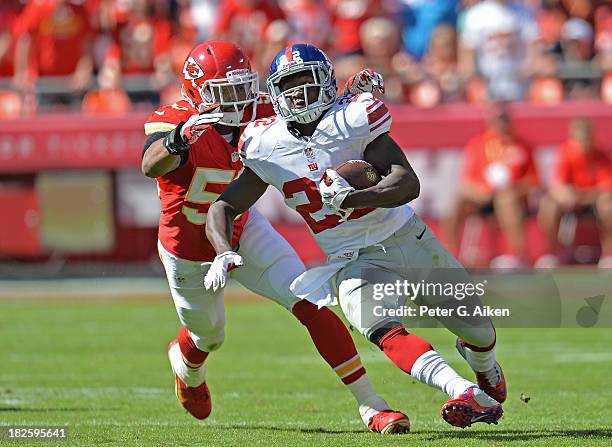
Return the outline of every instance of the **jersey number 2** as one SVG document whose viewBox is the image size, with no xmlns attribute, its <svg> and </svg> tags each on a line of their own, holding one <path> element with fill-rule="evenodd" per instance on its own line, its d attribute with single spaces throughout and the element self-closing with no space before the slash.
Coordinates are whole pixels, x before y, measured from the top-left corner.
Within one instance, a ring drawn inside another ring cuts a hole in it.
<svg viewBox="0 0 612 447">
<path fill-rule="evenodd" d="M 297 205 L 295 209 L 304 219 L 314 234 L 317 234 L 327 229 L 331 229 L 342 223 L 341 218 L 338 214 L 326 214 L 322 220 L 317 220 L 311 215 L 318 212 L 323 208 L 323 204 L 320 193 L 315 182 L 308 178 L 304 177 L 287 182 L 283 186 L 283 191 L 285 198 L 289 199 L 299 192 L 304 192 L 309 202 L 304 204 Z M 353 220 L 372 212 L 376 208 L 361 208 L 354 211 L 350 216 L 348 220 Z"/>
</svg>

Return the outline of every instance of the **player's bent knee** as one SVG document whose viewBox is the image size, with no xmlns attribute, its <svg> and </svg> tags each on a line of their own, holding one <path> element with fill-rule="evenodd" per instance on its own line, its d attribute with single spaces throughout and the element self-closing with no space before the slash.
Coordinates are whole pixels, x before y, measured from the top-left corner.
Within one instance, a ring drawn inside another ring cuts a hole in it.
<svg viewBox="0 0 612 447">
<path fill-rule="evenodd" d="M 203 336 L 200 336 L 190 330 L 192 334 L 195 344 L 199 350 L 207 352 L 211 352 L 219 349 L 222 345 L 224 341 L 225 337 L 224 329 L 218 333 L 210 334 L 210 333 Z"/>
<path fill-rule="evenodd" d="M 474 351 L 481 352 L 485 352 L 493 349 L 496 343 L 496 332 L 494 327 L 491 326 L 486 328 L 467 328 L 461 332 L 460 337 L 464 342 L 467 347 Z"/>
</svg>

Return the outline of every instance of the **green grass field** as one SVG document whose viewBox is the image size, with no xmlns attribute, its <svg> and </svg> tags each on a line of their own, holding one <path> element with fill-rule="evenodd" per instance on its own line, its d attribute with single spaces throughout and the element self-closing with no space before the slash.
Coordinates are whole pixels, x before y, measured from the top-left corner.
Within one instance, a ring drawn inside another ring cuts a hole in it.
<svg viewBox="0 0 612 447">
<path fill-rule="evenodd" d="M 448 426 L 438 415 L 445 397 L 441 392 L 417 383 L 394 367 L 382 353 L 353 333 L 373 384 L 392 406 L 409 414 L 413 428 L 410 434 L 390 438 L 366 432 L 359 418 L 353 398 L 315 352 L 304 329 L 280 307 L 263 301 L 228 304 L 227 340 L 222 349 L 209 357 L 207 379 L 213 395 L 213 413 L 207 421 L 195 421 L 181 408 L 174 396 L 173 381 L 166 355 L 166 347 L 177 331 L 178 323 L 171 302 L 101 301 L 0 301 L 0 424 L 68 425 L 70 441 L 53 445 L 183 446 L 252 445 L 281 446 L 298 445 L 321 446 L 420 446 L 541 445 L 550 446 L 612 445 L 612 426 L 610 374 L 612 367 L 612 329 L 500 330 L 498 354 L 509 381 L 509 398 L 500 425 L 479 425 L 463 430 Z M 443 329 L 418 330 L 463 374 L 473 377 L 453 347 L 454 337 Z M 28 445 L 28 442 L 0 441 L 0 445 Z M 523 392 L 532 398 L 527 404 L 518 398 Z"/>
</svg>

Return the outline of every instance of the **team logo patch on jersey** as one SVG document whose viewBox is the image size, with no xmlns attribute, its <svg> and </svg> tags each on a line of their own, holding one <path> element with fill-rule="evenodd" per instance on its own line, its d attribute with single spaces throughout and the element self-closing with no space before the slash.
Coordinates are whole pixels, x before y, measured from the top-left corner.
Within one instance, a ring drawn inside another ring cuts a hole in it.
<svg viewBox="0 0 612 447">
<path fill-rule="evenodd" d="M 239 161 L 240 157 L 239 153 L 236 151 L 231 153 L 231 159 L 233 163 L 235 163 Z"/>
<path fill-rule="evenodd" d="M 189 57 L 185 63 L 183 70 L 184 78 L 187 79 L 196 79 L 200 78 L 205 75 L 203 70 L 193 57 Z"/>
<path fill-rule="evenodd" d="M 318 164 L 316 163 L 309 163 L 308 165 L 309 171 L 314 172 L 318 170 Z"/>
</svg>

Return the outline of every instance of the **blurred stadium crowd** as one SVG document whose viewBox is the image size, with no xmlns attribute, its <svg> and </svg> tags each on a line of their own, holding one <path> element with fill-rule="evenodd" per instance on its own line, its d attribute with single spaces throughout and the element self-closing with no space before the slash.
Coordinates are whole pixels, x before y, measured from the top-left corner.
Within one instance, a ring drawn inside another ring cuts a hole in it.
<svg viewBox="0 0 612 447">
<path fill-rule="evenodd" d="M 612 170 L 607 123 L 612 102 L 612 0 L 1 0 L 0 5 L 0 120 L 38 115 L 16 132 L 16 121 L 0 129 L 0 158 L 7 163 L 0 172 L 0 204 L 14 211 L 3 227 L 14 237 L 0 240 L 0 256 L 40 256 L 49 253 L 111 253 L 112 259 L 131 259 L 154 253 L 154 230 L 159 214 L 154 189 L 131 164 L 129 170 L 117 154 L 132 153 L 142 138 L 141 120 L 155 105 L 172 103 L 179 98 L 184 57 L 197 42 L 213 39 L 232 40 L 249 52 L 263 91 L 270 61 L 277 52 L 292 42 L 310 42 L 324 49 L 333 61 L 339 83 L 366 66 L 385 75 L 385 102 L 415 106 L 399 106 L 395 134 L 410 151 L 411 163 L 428 179 L 415 206 L 466 265 L 483 265 L 479 260 L 502 254 L 499 266 L 555 266 L 561 262 L 599 262 L 601 267 L 612 267 Z M 257 205 L 274 224 L 295 223 L 296 219 L 282 204 L 282 198 L 271 193 Z M 118 116 L 113 122 L 80 128 L 90 114 Z M 82 241 L 77 244 L 75 221 L 65 204 L 75 213 L 92 217 L 82 225 Z M 304 233 L 288 225 L 283 234 L 304 245 Z M 142 251 L 121 252 L 123 246 L 135 247 L 134 234 L 142 229 Z M 578 256 L 582 233 L 597 247 Z M 105 206 L 91 206 L 88 189 L 105 198 Z M 486 237 L 486 220 L 496 220 L 499 230 Z M 303 246 L 299 253 L 313 253 L 310 262 L 320 261 L 318 251 Z M 74 128 L 66 128 L 65 110 L 74 112 Z M 501 233 L 507 246 L 484 251 L 496 244 Z M 98 246 L 91 229 L 94 224 L 100 228 Z M 422 108 L 452 103 L 423 114 Z M 448 138 L 436 138 L 440 124 Z M 67 176 L 58 168 L 75 170 L 72 178 Z M 485 126 L 480 126 L 485 109 L 489 110 Z"/>
<path fill-rule="evenodd" d="M 555 104 L 566 98 L 601 98 L 612 103 L 612 1 L 604 0 L 2 0 L 0 10 L 0 116 L 16 116 L 50 108 L 67 107 L 91 112 L 123 114 L 132 109 L 177 98 L 178 79 L 186 53 L 196 42 L 217 38 L 235 41 L 249 53 L 264 83 L 269 62 L 275 53 L 289 43 L 305 41 L 322 47 L 333 60 L 340 81 L 366 65 L 384 74 L 387 83 L 386 101 L 426 107 L 455 100 L 476 103 L 525 99 L 540 104 Z"/>
</svg>

